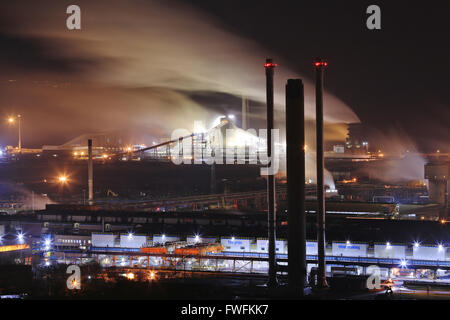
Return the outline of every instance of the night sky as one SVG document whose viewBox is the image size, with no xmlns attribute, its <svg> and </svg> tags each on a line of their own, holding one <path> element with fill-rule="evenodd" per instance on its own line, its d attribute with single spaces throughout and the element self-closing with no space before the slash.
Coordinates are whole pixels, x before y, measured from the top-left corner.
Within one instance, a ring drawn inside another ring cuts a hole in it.
<svg viewBox="0 0 450 320">
<path fill-rule="evenodd" d="M 226 112 L 240 112 L 240 95 L 248 94 L 258 113 L 254 121 L 263 117 L 264 81 L 262 65 L 266 57 L 273 56 L 280 65 L 276 72 L 279 116 L 281 121 L 284 96 L 282 89 L 287 77 L 301 77 L 307 84 L 307 117 L 313 115 L 311 83 L 314 78 L 312 60 L 316 57 L 325 57 L 329 62 L 324 85 L 329 95 L 325 108 L 327 121 L 335 123 L 361 121 L 371 134 L 371 143 L 383 146 L 394 140 L 403 148 L 415 148 L 421 151 L 450 150 L 450 94 L 448 76 L 450 72 L 449 16 L 450 6 L 449 1 L 431 1 L 417 4 L 407 1 L 281 1 L 252 0 L 130 1 L 81 0 L 69 3 L 62 1 L 41 1 L 39 9 L 34 1 L 20 0 L 2 5 L 0 21 L 0 115 L 4 117 L 16 113 L 24 114 L 24 145 L 60 144 L 82 133 L 129 129 L 153 137 L 169 134 L 174 128 L 187 127 L 194 120 L 203 119 L 207 122 Z M 69 4 L 80 4 L 82 11 L 82 31 L 68 31 L 65 27 L 66 9 Z M 365 9 L 372 3 L 381 6 L 381 30 L 367 30 Z M 16 133 L 5 124 L 0 129 L 0 145 L 15 144 Z M 343 139 L 342 132 L 335 139 Z"/>
<path fill-rule="evenodd" d="M 450 82 L 448 77 L 450 73 L 450 1 L 415 2 L 411 1 L 283 1 L 277 2 L 265 0 L 257 1 L 201 1 L 193 0 L 192 2 L 216 15 L 229 30 L 254 40 L 278 53 L 289 62 L 289 66 L 312 80 L 314 76 L 313 70 L 308 62 L 316 57 L 325 57 L 330 65 L 326 74 L 326 88 L 352 107 L 364 125 L 373 133 L 378 133 L 374 138 L 387 138 L 392 132 L 407 136 L 423 151 L 434 151 L 439 148 L 445 148 L 450 152 Z M 365 23 L 367 6 L 377 4 L 381 9 L 381 30 L 367 30 Z"/>
</svg>

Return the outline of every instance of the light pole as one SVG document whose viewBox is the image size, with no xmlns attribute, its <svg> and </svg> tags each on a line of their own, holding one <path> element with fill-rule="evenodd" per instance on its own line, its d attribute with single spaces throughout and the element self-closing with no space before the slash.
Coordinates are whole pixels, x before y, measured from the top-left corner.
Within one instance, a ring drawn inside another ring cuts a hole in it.
<svg viewBox="0 0 450 320">
<path fill-rule="evenodd" d="M 18 150 L 20 154 L 21 152 L 22 145 L 21 132 L 21 114 L 17 115 L 18 123 Z M 8 120 L 9 123 L 12 124 L 14 123 L 16 119 L 13 117 L 9 117 Z"/>
<path fill-rule="evenodd" d="M 60 185 L 62 194 L 62 199 L 64 202 L 64 195 L 65 197 L 64 190 L 66 188 L 64 188 L 68 181 L 68 179 L 66 175 L 61 175 L 58 177 L 58 181 Z"/>
</svg>

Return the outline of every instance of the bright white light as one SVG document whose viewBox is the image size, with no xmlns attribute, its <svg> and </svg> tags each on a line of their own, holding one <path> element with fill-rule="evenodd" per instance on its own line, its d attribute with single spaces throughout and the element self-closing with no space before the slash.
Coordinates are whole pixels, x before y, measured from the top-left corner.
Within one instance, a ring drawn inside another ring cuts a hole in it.
<svg viewBox="0 0 450 320">
<path fill-rule="evenodd" d="M 47 260 L 45 263 L 46 266 L 49 266 L 50 264 L 49 260 L 48 262 Z"/>
<path fill-rule="evenodd" d="M 44 243 L 46 247 L 50 246 L 51 242 L 51 240 L 47 238 L 47 240 L 46 238 Z"/>
<path fill-rule="evenodd" d="M 346 245 L 350 245 L 350 241 L 348 239 L 346 242 Z"/>
<path fill-rule="evenodd" d="M 406 260 L 402 260 L 401 263 L 401 267 L 403 267 L 403 268 L 407 266 L 407 264 Z"/>
<path fill-rule="evenodd" d="M 216 127 L 217 126 L 221 123 L 221 119 L 225 116 L 222 115 L 220 116 L 218 116 L 212 123 L 212 128 Z"/>
<path fill-rule="evenodd" d="M 200 236 L 199 235 L 195 235 L 195 242 L 199 242 L 200 240 Z"/>
<path fill-rule="evenodd" d="M 21 233 L 20 232 L 17 236 L 17 237 L 20 243 L 21 242 L 22 242 L 24 238 L 24 235 Z"/>
<path fill-rule="evenodd" d="M 231 241 L 235 241 L 235 237 L 233 236 L 231 239 Z"/>
<path fill-rule="evenodd" d="M 438 245 L 438 250 L 441 251 L 443 250 L 443 245 L 441 244 Z"/>
<path fill-rule="evenodd" d="M 419 247 L 419 243 L 417 242 L 415 242 L 414 245 L 415 248 L 418 248 Z"/>
<path fill-rule="evenodd" d="M 391 245 L 390 242 L 387 242 L 386 245 L 387 248 L 390 248 Z"/>
<path fill-rule="evenodd" d="M 235 115 L 231 114 L 227 116 L 229 117 L 227 118 L 231 119 L 235 119 Z"/>
<path fill-rule="evenodd" d="M 130 239 L 130 241 L 133 237 L 133 233 L 129 232 L 131 233 L 128 233 L 128 239 Z"/>
</svg>

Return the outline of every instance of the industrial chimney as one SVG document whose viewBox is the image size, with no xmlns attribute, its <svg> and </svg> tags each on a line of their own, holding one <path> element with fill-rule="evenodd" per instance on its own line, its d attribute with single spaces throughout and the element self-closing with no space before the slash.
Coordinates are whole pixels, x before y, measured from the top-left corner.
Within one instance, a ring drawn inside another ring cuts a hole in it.
<svg viewBox="0 0 450 320">
<path fill-rule="evenodd" d="M 316 59 L 314 63 L 316 74 L 316 141 L 317 169 L 317 226 L 318 248 L 318 288 L 325 288 L 328 286 L 326 280 L 325 249 L 325 215 L 326 211 L 325 209 L 324 166 L 324 154 L 323 131 L 323 72 L 328 63 L 320 59 Z"/>
<path fill-rule="evenodd" d="M 247 130 L 249 125 L 248 120 L 248 114 L 249 110 L 248 101 L 246 97 L 244 96 L 242 96 L 242 129 Z"/>
<path fill-rule="evenodd" d="M 276 232 L 275 228 L 276 224 L 276 203 L 275 180 L 274 174 L 270 174 L 270 169 L 267 178 L 268 227 L 268 248 L 269 276 L 268 287 L 277 286 L 275 246 Z M 272 59 L 266 59 L 265 67 L 266 79 L 267 118 L 267 156 L 269 160 L 268 165 L 269 170 L 273 162 L 271 158 L 274 145 L 272 139 L 272 130 L 274 127 L 274 107 L 273 98 L 274 94 L 273 89 L 273 82 L 274 68 L 277 66 Z"/>
<path fill-rule="evenodd" d="M 93 163 L 92 144 L 92 139 L 88 139 L 88 201 L 89 205 L 93 205 Z"/>
<path fill-rule="evenodd" d="M 294 296 L 303 295 L 306 281 L 306 229 L 305 206 L 305 131 L 304 123 L 305 121 L 304 114 L 304 87 L 301 79 L 288 79 L 286 86 L 286 145 L 288 208 L 288 274 L 289 286 Z"/>
</svg>

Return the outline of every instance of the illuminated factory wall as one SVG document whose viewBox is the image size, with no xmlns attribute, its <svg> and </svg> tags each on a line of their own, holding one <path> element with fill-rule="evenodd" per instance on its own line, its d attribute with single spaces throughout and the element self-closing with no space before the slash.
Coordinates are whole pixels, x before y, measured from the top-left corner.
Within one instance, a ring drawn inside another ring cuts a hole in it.
<svg viewBox="0 0 450 320">
<path fill-rule="evenodd" d="M 186 238 L 186 242 L 189 244 L 202 243 L 216 243 L 218 239 L 215 237 L 204 237 L 198 236 L 198 238 L 195 237 L 197 236 L 189 236 Z"/>
<path fill-rule="evenodd" d="M 337 242 L 333 242 L 332 245 L 332 255 L 335 256 L 340 256 L 359 257 L 363 257 L 367 256 L 367 254 L 368 244 L 357 243 Z"/>
<path fill-rule="evenodd" d="M 317 255 L 318 251 L 317 241 L 307 241 L 306 244 L 306 254 L 309 255 Z"/>
<path fill-rule="evenodd" d="M 402 245 L 384 244 L 375 244 L 374 247 L 374 256 L 377 258 L 391 258 L 404 259 L 406 255 L 406 246 Z"/>
<path fill-rule="evenodd" d="M 92 246 L 95 247 L 115 247 L 115 240 L 116 236 L 113 234 L 97 234 L 93 233 L 92 236 Z"/>
<path fill-rule="evenodd" d="M 163 244 L 167 242 L 171 242 L 180 241 L 180 237 L 176 236 L 160 235 L 153 235 L 153 245 L 158 244 Z"/>
<path fill-rule="evenodd" d="M 222 238 L 221 240 L 221 244 L 223 245 L 225 249 L 224 251 L 241 252 L 250 252 L 252 241 L 251 239 L 241 238 L 237 239 L 231 238 Z"/>
<path fill-rule="evenodd" d="M 120 247 L 125 248 L 140 248 L 146 245 L 147 243 L 147 237 L 144 235 L 136 235 L 122 234 L 124 235 L 120 235 Z"/>
<path fill-rule="evenodd" d="M 264 253 L 268 252 L 268 240 L 266 239 L 257 239 L 256 246 L 256 252 L 260 253 Z M 276 249 L 276 253 L 283 254 L 287 254 L 287 241 L 285 240 L 276 240 L 276 246 L 275 244 Z"/>
<path fill-rule="evenodd" d="M 424 260 L 438 260 L 445 261 L 446 259 L 446 249 L 442 246 L 426 246 L 420 245 L 422 246 L 414 246 L 413 249 L 413 259 Z"/>
</svg>

